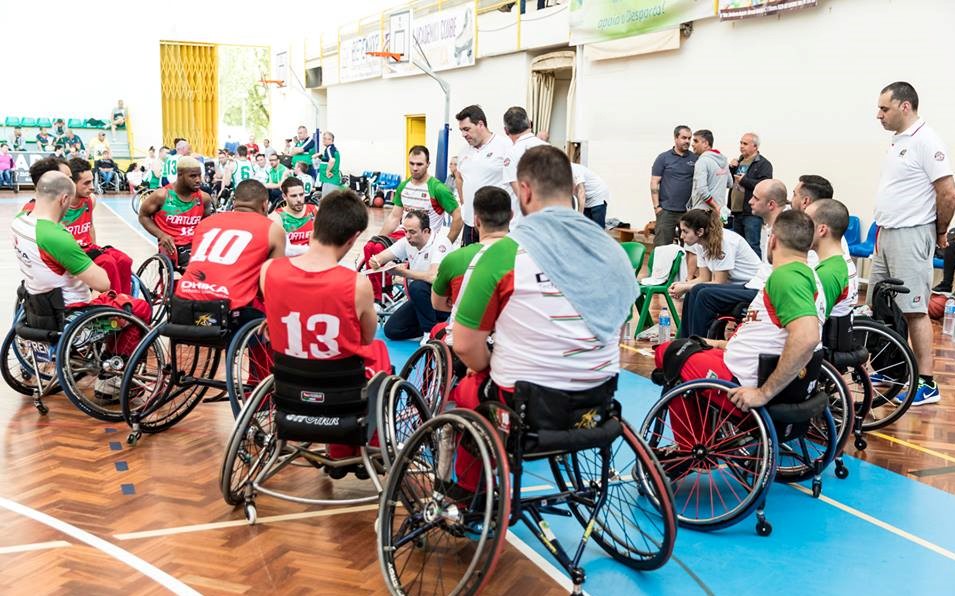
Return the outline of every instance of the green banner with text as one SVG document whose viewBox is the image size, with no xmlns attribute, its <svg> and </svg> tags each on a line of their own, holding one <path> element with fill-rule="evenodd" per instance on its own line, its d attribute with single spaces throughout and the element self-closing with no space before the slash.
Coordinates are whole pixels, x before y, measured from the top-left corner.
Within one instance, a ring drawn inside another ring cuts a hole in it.
<svg viewBox="0 0 955 596">
<path fill-rule="evenodd" d="M 570 23 L 570 45 L 577 45 L 610 40 L 653 32 L 677 27 L 682 23 L 717 16 L 717 3 L 713 0 L 571 0 L 569 17 Z"/>
</svg>

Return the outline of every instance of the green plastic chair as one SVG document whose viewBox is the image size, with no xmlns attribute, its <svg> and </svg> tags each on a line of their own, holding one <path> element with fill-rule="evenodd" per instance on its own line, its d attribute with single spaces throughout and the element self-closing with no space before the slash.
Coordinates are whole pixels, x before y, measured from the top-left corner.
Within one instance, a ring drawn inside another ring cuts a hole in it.
<svg viewBox="0 0 955 596">
<path fill-rule="evenodd" d="M 85 120 L 77 118 L 69 118 L 67 122 L 67 126 L 72 129 L 81 129 L 85 128 Z"/>
<path fill-rule="evenodd" d="M 50 118 L 42 117 L 36 119 L 36 126 L 40 127 L 49 128 L 52 126 L 52 121 Z"/>
<path fill-rule="evenodd" d="M 646 254 L 646 246 L 639 242 L 623 242 L 620 245 L 624 250 L 630 260 L 631 264 L 637 276 L 642 271 L 644 259 Z"/>
<path fill-rule="evenodd" d="M 664 296 L 668 306 L 675 334 L 679 333 L 680 325 L 680 318 L 676 307 L 668 292 L 669 287 L 676 281 L 679 274 L 684 253 L 682 251 L 677 253 L 666 281 L 662 284 L 656 285 L 639 285 L 641 292 L 636 301 L 636 305 L 640 312 L 639 318 L 634 333 L 634 338 L 648 326 L 651 320 L 649 311 L 653 296 L 659 294 Z M 652 272 L 653 264 L 653 253 L 651 253 L 648 260 L 648 267 Z"/>
<path fill-rule="evenodd" d="M 21 120 L 19 117 L 7 116 L 5 119 L 5 127 L 15 127 L 20 126 Z"/>
<path fill-rule="evenodd" d="M 37 127 L 37 119 L 33 117 L 22 117 L 19 124 L 23 127 Z"/>
</svg>

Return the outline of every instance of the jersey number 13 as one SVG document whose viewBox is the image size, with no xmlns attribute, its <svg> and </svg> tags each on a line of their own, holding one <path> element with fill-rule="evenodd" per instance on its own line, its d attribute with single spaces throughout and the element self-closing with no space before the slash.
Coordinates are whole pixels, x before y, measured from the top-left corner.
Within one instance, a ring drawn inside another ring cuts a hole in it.
<svg viewBox="0 0 955 596">
<path fill-rule="evenodd" d="M 285 351 L 286 355 L 299 358 L 326 359 L 333 358 L 341 353 L 337 340 L 340 330 L 340 321 L 338 317 L 325 314 L 316 314 L 309 316 L 304 325 L 304 331 L 314 334 L 313 338 L 319 343 L 309 342 L 307 353 L 303 344 L 303 328 L 300 312 L 293 311 L 280 319 L 286 326 L 288 345 Z M 316 330 L 322 329 L 321 334 Z"/>
</svg>

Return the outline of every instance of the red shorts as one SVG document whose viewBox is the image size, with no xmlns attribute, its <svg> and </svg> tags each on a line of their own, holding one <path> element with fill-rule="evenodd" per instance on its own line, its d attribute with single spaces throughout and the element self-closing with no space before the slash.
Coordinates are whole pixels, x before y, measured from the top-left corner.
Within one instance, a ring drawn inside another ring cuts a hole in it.
<svg viewBox="0 0 955 596">
<path fill-rule="evenodd" d="M 110 246 L 105 247 L 91 246 L 85 250 L 97 265 L 104 269 L 110 281 L 110 288 L 118 294 L 131 294 L 132 259 L 120 250 Z"/>
</svg>

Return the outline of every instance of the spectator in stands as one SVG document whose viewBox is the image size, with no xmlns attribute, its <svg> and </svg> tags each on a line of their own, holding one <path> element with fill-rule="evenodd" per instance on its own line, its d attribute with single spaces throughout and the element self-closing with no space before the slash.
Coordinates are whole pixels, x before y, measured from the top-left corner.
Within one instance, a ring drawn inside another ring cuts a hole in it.
<svg viewBox="0 0 955 596">
<path fill-rule="evenodd" d="M 10 152 L 8 145 L 4 143 L 5 144 L 0 145 L 0 186 L 9 186 L 13 184 L 14 161 L 13 156 Z"/>
<path fill-rule="evenodd" d="M 570 163 L 574 180 L 574 194 L 576 199 L 578 212 L 605 229 L 607 206 L 610 195 L 609 188 L 601 177 L 585 166 L 575 163 Z"/>
<path fill-rule="evenodd" d="M 49 152 L 53 151 L 54 145 L 54 139 L 47 131 L 45 127 L 40 127 L 37 136 L 36 134 L 37 150 L 41 152 Z"/>
<path fill-rule="evenodd" d="M 726 194 L 732 183 L 732 179 L 727 160 L 719 151 L 713 148 L 714 138 L 712 132 L 706 129 L 700 129 L 693 134 L 692 148 L 697 157 L 694 169 L 693 184 L 690 197 L 689 209 L 705 209 L 710 210 L 721 216 L 726 208 Z"/>
<path fill-rule="evenodd" d="M 103 192 L 103 188 L 107 185 L 114 184 L 114 178 L 116 175 L 117 166 L 115 162 L 111 157 L 111 151 L 107 146 L 103 152 L 101 157 L 95 161 L 94 165 L 99 175 L 99 192 Z"/>
<path fill-rule="evenodd" d="M 691 129 L 683 124 L 674 128 L 674 143 L 673 148 L 658 155 L 652 166 L 650 186 L 652 203 L 656 219 L 655 223 L 654 246 L 671 245 L 678 236 L 679 219 L 686 211 L 692 189 L 694 169 L 697 157 L 689 150 L 692 137 Z"/>
<path fill-rule="evenodd" d="M 26 141 L 24 136 L 20 127 L 15 127 L 12 139 L 11 150 L 14 151 L 26 151 Z"/>
<path fill-rule="evenodd" d="M 227 152 L 232 155 L 236 154 L 239 144 L 237 141 L 232 141 L 231 135 L 227 135 L 227 138 L 224 147 Z"/>
<path fill-rule="evenodd" d="M 53 128 L 52 132 L 56 141 L 61 140 L 66 134 L 66 128 L 64 120 L 59 118 L 54 121 Z"/>
<path fill-rule="evenodd" d="M 117 128 L 123 128 L 126 124 L 127 112 L 123 100 L 119 99 L 117 105 L 112 111 L 112 116 L 110 120 L 111 124 L 111 138 L 115 141 L 115 133 Z"/>
<path fill-rule="evenodd" d="M 255 136 L 254 134 L 249 136 L 249 140 L 246 146 L 249 150 L 249 154 L 255 155 L 260 152 L 259 146 L 256 142 Z"/>
<path fill-rule="evenodd" d="M 457 156 L 452 156 L 449 161 L 448 169 L 448 173 L 445 184 L 451 191 L 453 196 L 460 201 L 458 196 L 457 179 L 457 175 L 458 171 L 457 166 Z"/>
<path fill-rule="evenodd" d="M 340 153 L 334 143 L 335 137 L 333 133 L 327 131 L 322 134 L 322 141 L 323 149 L 321 153 L 321 164 L 318 169 L 317 182 L 321 185 L 322 193 L 325 194 L 341 188 L 340 161 Z"/>
<path fill-rule="evenodd" d="M 263 145 L 260 151 L 268 158 L 270 155 L 278 153 L 276 149 L 271 146 L 270 139 L 266 138 L 263 141 Z"/>
<path fill-rule="evenodd" d="M 752 248 L 760 255 L 761 248 L 760 235 L 765 222 L 753 213 L 750 204 L 755 186 L 762 180 L 773 179 L 773 165 L 759 152 L 760 140 L 758 135 L 752 132 L 743 134 L 740 140 L 740 157 L 728 162 L 734 179 L 734 183 L 730 192 L 730 206 L 733 217 L 733 230 L 745 238 Z"/>
<path fill-rule="evenodd" d="M 109 150 L 109 145 L 106 139 L 106 132 L 100 131 L 95 139 L 91 140 L 89 147 L 89 156 L 95 160 L 102 158 L 104 151 Z"/>
<path fill-rule="evenodd" d="M 64 159 L 66 158 L 66 152 L 62 144 L 55 144 L 54 147 L 53 156 L 57 158 Z"/>
<path fill-rule="evenodd" d="M 85 146 L 80 136 L 75 134 L 75 132 L 70 128 L 66 128 L 64 133 L 60 141 L 67 147 L 72 148 L 78 145 L 78 150 L 84 150 Z"/>
</svg>

